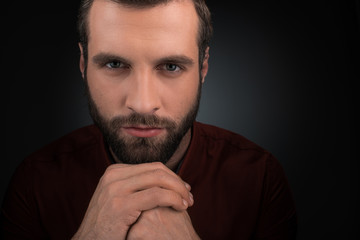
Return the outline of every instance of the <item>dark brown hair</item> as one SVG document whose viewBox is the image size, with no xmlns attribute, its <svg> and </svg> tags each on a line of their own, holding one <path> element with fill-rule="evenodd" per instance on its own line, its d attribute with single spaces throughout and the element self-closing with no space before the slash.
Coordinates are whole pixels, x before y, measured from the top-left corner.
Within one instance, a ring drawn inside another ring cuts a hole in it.
<svg viewBox="0 0 360 240">
<path fill-rule="evenodd" d="M 199 18 L 198 43 L 199 51 L 199 62 L 201 68 L 205 53 L 206 49 L 209 45 L 210 40 L 212 36 L 213 28 L 212 30 L 211 16 L 210 12 L 204 0 L 192 0 L 194 4 L 197 14 Z M 88 15 L 91 7 L 94 0 L 82 0 L 80 4 L 79 12 L 78 17 L 78 23 L 79 41 L 83 48 L 84 58 L 87 64 L 87 47 L 89 35 L 88 19 Z M 108 0 L 110 1 L 121 4 L 128 7 L 139 8 L 147 8 L 156 6 L 161 4 L 165 4 L 174 0 Z"/>
</svg>

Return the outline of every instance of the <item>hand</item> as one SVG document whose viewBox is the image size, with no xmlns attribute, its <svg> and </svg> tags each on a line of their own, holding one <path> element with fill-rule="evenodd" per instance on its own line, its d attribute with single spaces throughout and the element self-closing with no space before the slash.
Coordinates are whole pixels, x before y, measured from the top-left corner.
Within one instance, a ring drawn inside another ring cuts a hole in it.
<svg viewBox="0 0 360 240">
<path fill-rule="evenodd" d="M 148 163 L 135 165 L 115 164 L 109 166 L 100 180 L 91 200 L 81 225 L 78 231 L 72 239 L 125 239 L 130 226 L 134 224 L 143 211 L 149 210 L 158 207 L 169 207 L 181 211 L 192 205 L 193 201 L 190 192 L 190 186 L 164 165 L 160 163 Z"/>
<path fill-rule="evenodd" d="M 168 207 L 159 207 L 154 209 L 148 210 L 143 212 L 136 223 L 130 228 L 127 238 L 129 240 L 138 240 L 143 239 L 150 240 L 154 239 L 159 240 L 167 240 L 171 239 L 182 240 L 190 240 L 200 239 L 196 233 L 192 225 L 191 220 L 186 210 L 178 211 Z"/>
</svg>

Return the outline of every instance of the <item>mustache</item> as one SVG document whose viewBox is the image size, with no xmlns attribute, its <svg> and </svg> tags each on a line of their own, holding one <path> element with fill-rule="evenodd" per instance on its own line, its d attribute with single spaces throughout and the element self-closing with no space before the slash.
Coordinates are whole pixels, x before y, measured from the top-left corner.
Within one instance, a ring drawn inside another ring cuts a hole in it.
<svg viewBox="0 0 360 240">
<path fill-rule="evenodd" d="M 168 129 L 177 127 L 175 121 L 165 117 L 159 117 L 156 115 L 147 115 L 136 113 L 132 113 L 131 115 L 125 116 L 120 115 L 115 117 L 111 119 L 110 124 L 112 128 L 118 129 L 124 126 L 129 126 L 144 125 L 151 128 L 166 128 Z"/>
</svg>

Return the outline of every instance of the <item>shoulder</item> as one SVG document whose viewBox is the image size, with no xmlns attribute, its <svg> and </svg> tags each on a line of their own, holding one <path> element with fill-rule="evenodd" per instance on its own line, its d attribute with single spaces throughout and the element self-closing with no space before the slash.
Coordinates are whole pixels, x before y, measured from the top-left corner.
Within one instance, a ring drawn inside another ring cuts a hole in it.
<svg viewBox="0 0 360 240">
<path fill-rule="evenodd" d="M 271 153 L 255 143 L 240 135 L 231 131 L 209 125 L 196 122 L 194 126 L 194 132 L 196 140 L 196 143 L 192 144 L 192 157 L 199 153 L 196 158 L 202 160 L 196 161 L 201 163 L 201 167 L 210 173 L 221 176 L 224 180 L 228 179 L 229 185 L 233 186 L 233 182 L 238 185 L 242 182 L 250 182 L 257 183 L 259 187 L 265 182 L 280 182 L 286 179 L 284 171 L 280 163 Z"/>
<path fill-rule="evenodd" d="M 25 229 L 42 232 L 44 226 L 39 226 L 39 219 L 45 220 L 47 226 L 53 225 L 60 220 L 69 216 L 73 217 L 82 214 L 82 210 L 77 213 L 73 213 L 69 214 L 66 210 L 73 209 L 81 209 L 86 210 L 87 202 L 91 197 L 98 182 L 108 164 L 104 149 L 103 137 L 97 127 L 90 125 L 76 130 L 47 145 L 30 155 L 18 165 L 10 181 L 7 192 L 4 198 L 3 210 L 9 217 L 7 221 L 21 224 L 22 230 L 18 229 L 16 231 L 20 232 Z M 43 239 L 43 237 L 39 237 L 36 239 Z M 82 215 L 77 217 L 81 219 Z"/>
<path fill-rule="evenodd" d="M 192 139 L 187 153 L 184 159 L 181 174 L 192 175 L 222 176 L 223 179 L 231 179 L 240 175 L 243 177 L 251 175 L 255 177 L 260 175 L 264 175 L 266 167 L 267 161 L 273 158 L 269 152 L 258 145 L 237 133 L 214 126 L 197 122 L 194 122 Z"/>
<path fill-rule="evenodd" d="M 97 184 L 97 180 L 103 173 L 103 172 L 110 163 L 105 148 L 103 137 L 99 129 L 95 126 L 91 125 L 76 130 L 45 146 L 27 157 L 17 168 L 13 176 L 13 182 L 18 185 L 23 185 L 27 192 L 33 188 L 39 194 L 43 194 L 55 191 L 50 189 L 57 189 L 62 192 L 67 185 L 65 192 L 70 191 L 77 186 L 74 182 L 80 182 L 93 181 Z"/>
<path fill-rule="evenodd" d="M 52 162 L 66 158 L 70 156 L 75 155 L 80 156 L 85 155 L 102 145 L 103 138 L 101 133 L 99 129 L 94 125 L 90 125 L 78 129 L 71 132 L 50 143 L 42 148 L 36 151 L 27 157 L 23 162 L 27 164 L 46 162 Z"/>
<path fill-rule="evenodd" d="M 250 140 L 241 135 L 231 131 L 218 127 L 202 123 L 195 122 L 194 127 L 194 134 L 198 135 L 197 137 L 199 141 L 207 144 L 211 144 L 215 146 L 224 148 L 228 149 L 232 149 L 240 151 L 244 151 L 249 150 L 257 152 L 261 154 L 268 154 L 268 152 L 264 149 Z"/>
</svg>

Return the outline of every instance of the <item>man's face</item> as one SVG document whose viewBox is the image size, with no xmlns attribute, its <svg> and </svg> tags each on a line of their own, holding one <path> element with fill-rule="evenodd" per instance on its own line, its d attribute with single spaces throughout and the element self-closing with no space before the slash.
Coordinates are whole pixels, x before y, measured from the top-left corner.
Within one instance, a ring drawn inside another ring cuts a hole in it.
<svg viewBox="0 0 360 240">
<path fill-rule="evenodd" d="M 198 33 L 198 18 L 194 7 L 191 1 L 177 1 L 164 5 L 144 9 L 128 8 L 110 1 L 98 0 L 93 3 L 89 16 L 88 62 L 86 67 L 82 56 L 80 66 L 87 83 L 91 113 L 94 120 L 100 127 L 112 150 L 121 161 L 127 163 L 137 163 L 159 161 L 166 163 L 175 151 L 195 119 L 199 102 L 201 85 L 200 76 L 205 77 L 207 70 L 207 60 L 200 75 L 199 69 L 197 37 Z"/>
</svg>

